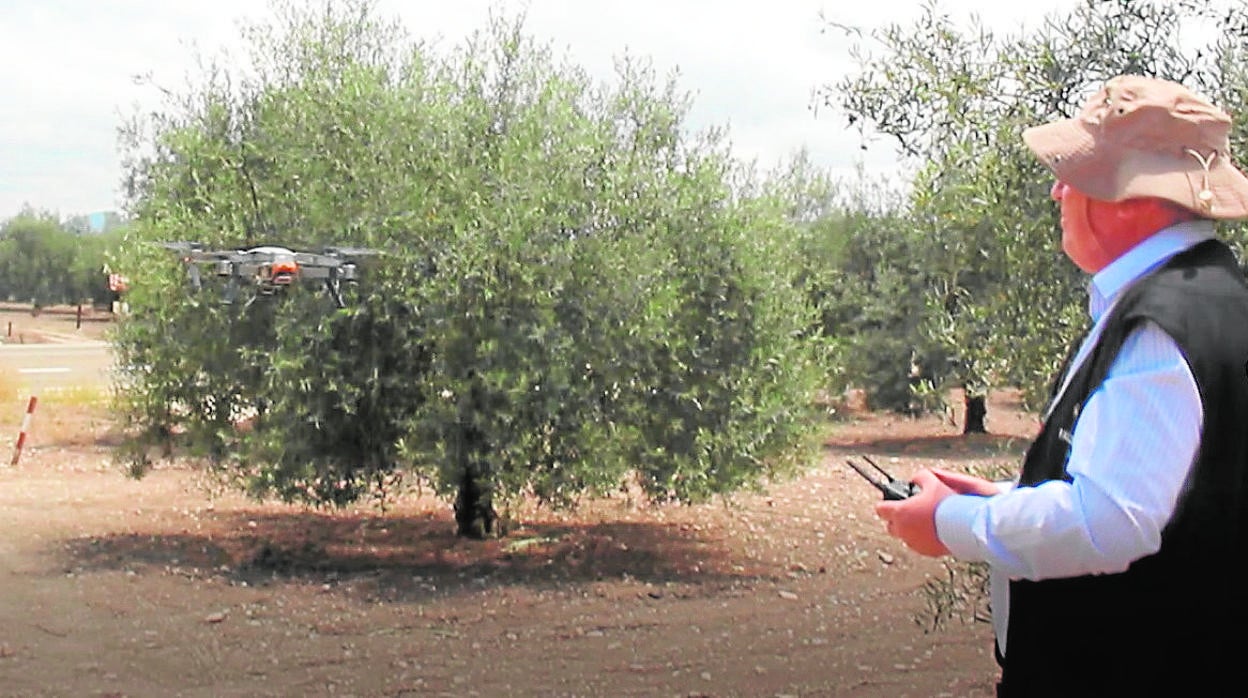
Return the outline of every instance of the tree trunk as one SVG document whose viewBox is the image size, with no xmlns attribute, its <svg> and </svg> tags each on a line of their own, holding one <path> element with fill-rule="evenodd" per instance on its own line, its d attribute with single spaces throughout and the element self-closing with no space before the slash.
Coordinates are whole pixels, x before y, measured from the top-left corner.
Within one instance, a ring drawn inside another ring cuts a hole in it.
<svg viewBox="0 0 1248 698">
<path fill-rule="evenodd" d="M 457 524 L 457 535 L 480 540 L 497 535 L 497 514 L 492 505 L 492 487 L 481 475 L 479 466 L 474 463 L 465 468 L 454 504 L 455 517 Z"/>
<path fill-rule="evenodd" d="M 485 436 L 474 424 L 473 414 L 482 410 L 484 399 L 478 384 L 471 387 L 470 400 L 471 410 L 462 415 L 456 427 L 451 456 L 459 466 L 461 473 L 454 508 L 458 536 L 481 540 L 499 535 L 497 527 L 498 516 L 492 505 L 493 484 L 487 456 L 489 445 Z"/>
<path fill-rule="evenodd" d="M 982 395 L 973 395 L 967 392 L 964 398 L 965 414 L 963 434 L 986 433 L 985 423 L 986 413 L 986 397 Z"/>
</svg>

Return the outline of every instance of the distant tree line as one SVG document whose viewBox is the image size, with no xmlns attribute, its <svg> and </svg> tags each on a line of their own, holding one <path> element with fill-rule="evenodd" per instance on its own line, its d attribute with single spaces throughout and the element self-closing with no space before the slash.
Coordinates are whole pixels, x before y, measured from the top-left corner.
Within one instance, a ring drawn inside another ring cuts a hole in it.
<svg viewBox="0 0 1248 698">
<path fill-rule="evenodd" d="M 0 298 L 13 302 L 28 303 L 36 310 L 50 305 L 87 303 L 108 304 L 112 299 L 105 267 L 108 254 L 117 248 L 124 230 L 116 225 L 106 232 L 92 233 L 81 217 L 64 220 L 53 214 L 28 207 L 0 224 Z"/>
</svg>

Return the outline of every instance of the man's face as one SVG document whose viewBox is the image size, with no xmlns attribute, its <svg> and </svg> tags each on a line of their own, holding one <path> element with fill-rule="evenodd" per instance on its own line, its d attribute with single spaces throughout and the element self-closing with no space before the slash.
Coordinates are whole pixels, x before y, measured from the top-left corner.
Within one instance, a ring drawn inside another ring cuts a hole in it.
<svg viewBox="0 0 1248 698">
<path fill-rule="evenodd" d="M 1111 236 L 1117 233 L 1119 221 L 1113 204 L 1092 199 L 1061 181 L 1055 181 L 1051 191 L 1051 197 L 1060 204 L 1063 251 L 1079 268 L 1089 273 L 1095 273 L 1113 261 L 1116 255 L 1110 251 L 1111 246 L 1106 244 L 1105 236 Z"/>
</svg>

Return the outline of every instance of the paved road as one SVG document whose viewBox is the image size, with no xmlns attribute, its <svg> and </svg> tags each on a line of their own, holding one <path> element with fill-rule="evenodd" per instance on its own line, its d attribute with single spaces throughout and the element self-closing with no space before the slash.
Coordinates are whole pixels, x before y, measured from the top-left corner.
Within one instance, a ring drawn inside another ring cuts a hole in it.
<svg viewBox="0 0 1248 698">
<path fill-rule="evenodd" d="M 109 344 L 105 342 L 76 342 L 72 343 L 0 344 L 0 376 L 13 381 L 18 389 L 25 390 L 52 388 L 62 389 L 72 387 L 95 388 L 106 388 L 111 381 L 112 357 Z"/>
</svg>

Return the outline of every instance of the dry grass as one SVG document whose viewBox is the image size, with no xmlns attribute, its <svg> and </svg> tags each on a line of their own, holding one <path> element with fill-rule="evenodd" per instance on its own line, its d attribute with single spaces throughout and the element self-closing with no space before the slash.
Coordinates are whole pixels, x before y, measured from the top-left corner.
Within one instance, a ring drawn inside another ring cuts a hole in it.
<svg viewBox="0 0 1248 698">
<path fill-rule="evenodd" d="M 0 403 L 5 403 L 18 398 L 20 384 L 10 368 L 0 367 Z"/>
<path fill-rule="evenodd" d="M 29 447 L 46 447 L 67 448 L 92 446 L 106 439 L 116 428 L 116 421 L 111 411 L 111 398 L 105 393 L 87 388 L 75 388 L 62 391 L 49 391 L 39 396 L 28 428 L 27 443 Z M 16 441 L 29 405 L 29 395 L 2 394 L 0 398 L 0 429 L 6 442 L 13 445 Z M 0 392 L 5 389 L 0 382 Z"/>
</svg>

